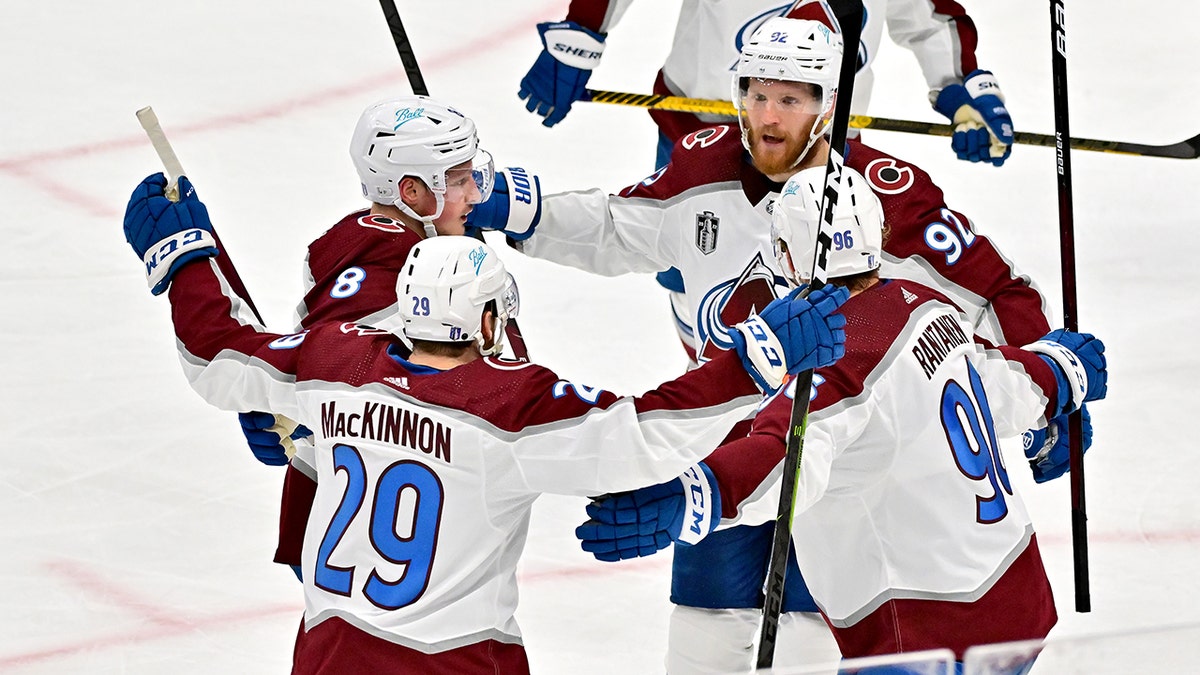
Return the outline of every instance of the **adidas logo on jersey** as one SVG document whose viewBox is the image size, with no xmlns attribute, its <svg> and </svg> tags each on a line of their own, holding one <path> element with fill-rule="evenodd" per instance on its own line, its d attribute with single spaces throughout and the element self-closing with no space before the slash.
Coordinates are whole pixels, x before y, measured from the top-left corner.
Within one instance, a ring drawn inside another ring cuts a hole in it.
<svg viewBox="0 0 1200 675">
<path fill-rule="evenodd" d="M 902 293 L 905 300 L 906 304 L 911 304 L 919 299 L 917 296 L 906 289 L 902 287 Z"/>
<path fill-rule="evenodd" d="M 409 385 L 407 377 L 389 377 L 382 378 L 387 382 L 393 385 L 403 389 L 409 389 Z"/>
</svg>

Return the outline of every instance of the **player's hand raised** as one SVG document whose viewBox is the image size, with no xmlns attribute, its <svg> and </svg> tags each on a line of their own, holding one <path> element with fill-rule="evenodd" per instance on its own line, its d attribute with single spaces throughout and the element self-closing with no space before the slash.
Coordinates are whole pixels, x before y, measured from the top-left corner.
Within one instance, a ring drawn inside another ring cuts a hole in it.
<svg viewBox="0 0 1200 675">
<path fill-rule="evenodd" d="M 206 207 L 198 198 L 193 187 L 186 177 L 179 178 L 179 199 L 176 203 L 165 196 L 167 180 L 161 172 L 147 177 L 133 191 L 124 218 L 124 230 L 127 241 L 145 264 L 148 284 L 153 294 L 158 295 L 166 291 L 175 272 L 190 260 L 217 255 L 218 251 Z"/>
</svg>

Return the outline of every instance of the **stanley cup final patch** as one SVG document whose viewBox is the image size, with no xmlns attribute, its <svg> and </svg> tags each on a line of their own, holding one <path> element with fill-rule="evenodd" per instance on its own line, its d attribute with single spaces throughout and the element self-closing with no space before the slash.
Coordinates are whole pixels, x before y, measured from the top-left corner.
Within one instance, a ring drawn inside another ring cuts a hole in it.
<svg viewBox="0 0 1200 675">
<path fill-rule="evenodd" d="M 712 211 L 704 211 L 696 215 L 696 235 L 695 242 L 697 247 L 703 254 L 707 255 L 713 252 L 716 248 L 719 228 L 719 219 Z"/>
</svg>

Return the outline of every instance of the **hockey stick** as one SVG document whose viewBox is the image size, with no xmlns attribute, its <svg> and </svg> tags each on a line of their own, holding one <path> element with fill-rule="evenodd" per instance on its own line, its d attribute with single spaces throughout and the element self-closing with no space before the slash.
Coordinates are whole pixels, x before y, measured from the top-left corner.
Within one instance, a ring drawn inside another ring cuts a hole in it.
<svg viewBox="0 0 1200 675">
<path fill-rule="evenodd" d="M 1057 179 L 1062 285 L 1065 329 L 1078 333 L 1078 313 L 1076 280 L 1071 166 L 1070 152 L 1074 142 L 1069 135 L 1068 91 L 1066 65 L 1065 10 L 1062 0 L 1050 0 L 1053 95 L 1056 136 L 1063 140 L 1057 147 Z M 1090 612 L 1090 590 L 1088 570 L 1088 550 L 1084 486 L 1084 470 L 1082 440 L 1082 412 L 1076 411 L 1068 417 L 1070 482 L 1072 510 L 1072 535 L 1074 559 L 1075 601 L 1077 612 Z"/>
<path fill-rule="evenodd" d="M 179 202 L 178 179 L 185 174 L 182 165 L 168 140 L 152 107 L 147 106 L 135 112 L 136 116 L 168 173 L 169 182 L 164 191 L 164 195 L 172 202 Z"/>
<path fill-rule="evenodd" d="M 410 83 L 413 93 L 417 95 L 428 96 L 429 92 L 422 75 L 410 42 L 399 15 L 398 10 L 393 0 L 380 0 L 381 7 L 396 47 Z"/>
<path fill-rule="evenodd" d="M 813 377 L 812 369 L 800 372 L 796 378 L 786 450 L 782 471 L 779 503 L 764 593 L 763 616 L 756 665 L 757 669 L 768 669 L 772 667 L 782 605 L 795 504 Z M 857 59 L 845 56 L 857 54 L 861 34 L 863 11 L 863 0 L 829 0 L 841 29 L 844 41 L 835 112 L 833 117 L 820 224 L 816 240 L 814 261 L 808 292 L 819 289 L 825 285 L 827 256 L 832 246 L 833 221 L 843 169 L 842 150 L 845 146 Z"/>
<path fill-rule="evenodd" d="M 164 190 L 164 195 L 172 202 L 179 202 L 178 181 L 185 173 L 181 163 L 165 134 L 153 108 L 148 106 L 136 111 L 136 116 L 163 164 L 169 179 L 168 184 Z M 228 255 L 215 232 L 212 233 L 222 253 L 218 258 L 218 264 L 227 280 L 244 301 L 260 325 L 265 324 L 243 283 L 229 259 Z M 290 438 L 298 424 L 283 415 L 275 415 L 276 421 L 274 425 L 266 429 L 279 435 L 286 454 L 289 459 L 295 454 L 296 449 Z"/>
<path fill-rule="evenodd" d="M 588 90 L 588 101 L 668 111 L 699 113 L 736 117 L 733 105 L 730 101 L 659 95 L 648 95 L 599 90 Z M 1070 144 L 1073 149 L 1129 155 L 1183 159 L 1200 159 L 1200 134 L 1180 142 L 1163 145 L 1151 145 L 1120 141 L 1112 141 L 1071 137 Z M 857 115 L 850 115 L 848 127 L 947 137 L 953 136 L 953 127 L 949 125 L 917 121 Z M 1046 147 L 1058 147 L 1057 135 L 1016 132 L 1013 139 L 1016 144 Z"/>
<path fill-rule="evenodd" d="M 394 0 L 379 0 L 393 40 L 404 67 L 414 95 L 429 96 L 429 91 L 423 77 Z M 505 333 L 514 356 L 520 361 L 529 361 L 528 350 L 515 317 L 510 319 L 505 326 Z M 474 236 L 481 241 L 484 241 L 482 233 L 477 231 Z"/>
</svg>

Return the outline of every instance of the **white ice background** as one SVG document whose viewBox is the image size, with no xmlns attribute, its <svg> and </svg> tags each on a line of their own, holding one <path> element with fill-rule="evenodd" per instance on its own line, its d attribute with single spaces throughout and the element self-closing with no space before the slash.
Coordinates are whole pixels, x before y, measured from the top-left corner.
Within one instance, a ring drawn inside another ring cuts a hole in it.
<svg viewBox="0 0 1200 675">
<path fill-rule="evenodd" d="M 161 166 L 133 117 L 136 108 L 153 105 L 270 327 L 287 332 L 301 288 L 300 267 L 307 243 L 363 202 L 346 149 L 354 122 L 367 103 L 410 90 L 377 3 L 369 1 L 4 2 L 0 20 L 0 478 L 0 671 L 27 673 L 286 673 L 302 606 L 301 589 L 288 570 L 271 563 L 281 470 L 254 461 L 232 415 L 209 407 L 188 388 L 177 362 L 166 300 L 148 294 L 139 263 L 123 240 L 120 218 L 132 187 Z M 1097 436 L 1086 465 L 1093 612 L 1074 614 L 1068 480 L 1035 487 L 1019 456 L 1010 456 L 1011 472 L 1030 506 L 1059 605 L 1057 637 L 1199 620 L 1200 597 L 1194 427 L 1200 322 L 1197 196 L 1200 162 L 1076 152 L 1073 157 L 1080 325 L 1107 341 L 1111 395 L 1091 408 Z M 652 171 L 655 131 L 645 111 L 581 103 L 560 126 L 546 130 L 516 99 L 518 82 L 540 49 L 534 23 L 563 17 L 565 0 L 401 2 L 400 9 L 431 92 L 477 119 L 484 144 L 502 165 L 528 165 L 550 192 L 597 185 L 615 191 Z M 583 500 L 548 497 L 539 502 L 521 570 L 520 620 L 535 673 L 659 673 L 665 640 L 670 553 L 622 565 L 600 564 L 579 550 L 570 530 L 581 518 Z M 1166 144 L 1200 133 L 1195 4 L 1181 0 L 1140 3 L 1077 0 L 1067 3 L 1072 132 L 1077 136 Z M 521 322 L 534 358 L 576 381 L 635 394 L 677 374 L 684 364 L 661 291 L 649 276 L 604 279 L 507 254 L 524 294 Z M 869 142 L 926 167 L 957 207 L 1038 282 L 1061 317 L 1054 152 L 1022 145 L 1002 169 L 955 161 L 945 139 L 867 131 Z M 968 2 L 982 36 L 979 60 L 998 75 L 1018 129 L 1053 134 L 1048 1 Z M 613 33 L 591 87 L 646 93 L 667 50 L 679 1 L 642 0 Z M 940 121 L 927 105 L 924 84 L 912 55 L 885 44 L 870 112 L 880 116 Z M 1121 658 L 1154 664 L 1155 654 L 1130 648 Z"/>
</svg>

